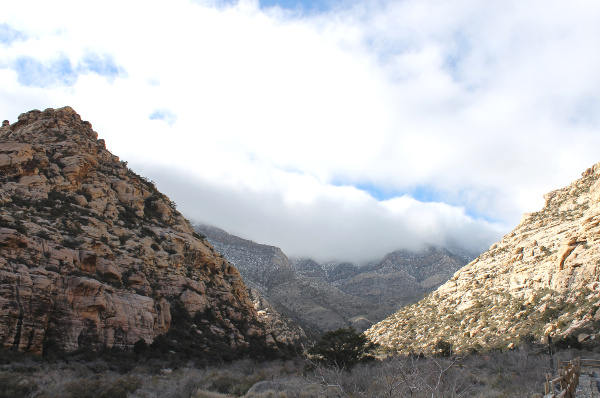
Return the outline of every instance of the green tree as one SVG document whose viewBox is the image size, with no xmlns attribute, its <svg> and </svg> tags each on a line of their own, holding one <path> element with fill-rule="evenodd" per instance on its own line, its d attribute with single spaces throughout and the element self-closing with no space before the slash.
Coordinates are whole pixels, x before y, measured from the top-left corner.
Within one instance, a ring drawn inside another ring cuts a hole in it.
<svg viewBox="0 0 600 398">
<path fill-rule="evenodd" d="M 342 328 L 332 331 L 326 332 L 316 344 L 309 350 L 309 354 L 317 361 L 327 366 L 336 366 L 347 370 L 350 369 L 358 363 L 373 360 L 374 358 L 371 354 L 377 346 L 363 335 L 358 333 L 351 327 L 349 328 Z"/>
</svg>

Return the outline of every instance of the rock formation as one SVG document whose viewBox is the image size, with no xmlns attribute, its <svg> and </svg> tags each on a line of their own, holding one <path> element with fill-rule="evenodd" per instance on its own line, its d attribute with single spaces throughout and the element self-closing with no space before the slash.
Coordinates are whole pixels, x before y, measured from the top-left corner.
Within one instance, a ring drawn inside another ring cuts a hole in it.
<svg viewBox="0 0 600 398">
<path fill-rule="evenodd" d="M 297 353 L 301 353 L 308 340 L 304 330 L 298 325 L 286 316 L 280 313 L 264 298 L 260 292 L 254 289 L 250 289 L 250 297 L 258 313 L 258 317 L 265 326 L 266 331 L 280 346 L 292 348 Z"/>
<path fill-rule="evenodd" d="M 260 244 L 234 236 L 216 227 L 205 225 L 194 225 L 196 231 L 206 236 L 213 246 L 239 269 L 246 283 L 271 304 L 269 316 L 274 317 L 267 323 L 284 327 L 280 331 L 285 336 L 295 335 L 298 339 L 305 339 L 304 333 L 298 334 L 298 330 L 290 320 L 301 326 L 310 337 L 316 338 L 324 332 L 339 328 L 352 326 L 361 332 L 405 305 L 412 304 L 450 278 L 454 272 L 467 263 L 468 254 L 430 247 L 418 252 L 398 251 L 386 255 L 383 259 L 360 267 L 354 264 L 337 262 L 319 263 L 310 259 L 288 258 L 279 248 Z M 278 332 L 274 330 L 273 335 L 278 339 Z"/>
<path fill-rule="evenodd" d="M 543 340 L 546 335 L 553 335 L 559 338 L 573 336 L 581 341 L 598 339 L 600 327 L 600 285 L 599 280 L 600 250 L 600 163 L 583 173 L 582 177 L 568 186 L 545 195 L 546 203 L 541 211 L 524 215 L 519 225 L 488 250 L 459 271 L 447 282 L 420 302 L 405 308 L 366 331 L 371 339 L 393 350 L 412 352 L 432 350 L 438 341 L 443 340 L 454 345 L 455 349 L 463 350 L 482 347 L 512 347 L 521 340 L 533 337 Z"/>
<path fill-rule="evenodd" d="M 218 349 L 238 353 L 267 348 L 267 337 L 238 271 L 218 254 L 204 238 L 196 233 L 167 197 L 159 192 L 152 182 L 128 169 L 126 163 L 110 153 L 89 124 L 69 107 L 24 113 L 12 126 L 6 121 L 0 129 L 0 346 L 39 354 L 49 346 L 72 350 L 82 347 L 130 347 L 141 338 L 149 343 L 178 323 L 172 316 L 189 316 L 192 338 L 197 346 L 214 355 Z"/>
<path fill-rule="evenodd" d="M 216 227 L 205 225 L 195 225 L 196 231 L 206 236 L 209 241 L 224 257 L 238 268 L 246 284 L 257 291 L 259 295 L 270 303 L 272 311 L 271 315 L 281 314 L 281 318 L 275 322 L 280 325 L 288 324 L 289 329 L 282 329 L 283 335 L 295 335 L 300 343 L 306 340 L 306 335 L 315 340 L 322 332 L 352 325 L 352 319 L 362 316 L 365 307 L 370 304 L 366 301 L 343 292 L 326 281 L 319 278 L 304 277 L 293 268 L 287 256 L 277 247 L 260 244 L 234 236 Z"/>
<path fill-rule="evenodd" d="M 417 251 L 398 250 L 384 256 L 381 260 L 373 262 L 361 267 L 352 266 L 352 264 L 330 264 L 324 267 L 327 281 L 342 291 L 367 300 L 373 307 L 368 314 L 368 318 L 377 321 L 381 320 L 403 307 L 419 300 L 452 277 L 455 272 L 475 257 L 461 251 L 442 248 L 427 247 Z"/>
</svg>

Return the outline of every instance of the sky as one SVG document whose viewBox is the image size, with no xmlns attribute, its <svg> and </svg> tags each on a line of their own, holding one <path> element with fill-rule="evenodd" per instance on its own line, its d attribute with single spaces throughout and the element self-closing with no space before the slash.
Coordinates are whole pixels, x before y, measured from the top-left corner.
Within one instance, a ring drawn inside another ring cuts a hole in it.
<svg viewBox="0 0 600 398">
<path fill-rule="evenodd" d="M 544 193 L 567 185 L 600 159 L 600 7 L 599 1 L 513 0 L 494 2 L 479 0 L 169 0 L 107 0 L 102 2 L 21 0 L 3 4 L 0 20 L 0 118 L 15 122 L 19 114 L 31 110 L 72 106 L 106 142 L 108 149 L 158 186 L 190 220 L 214 225 L 238 236 L 279 247 L 290 256 L 305 256 L 320 260 L 369 261 L 397 249 L 418 249 L 430 244 L 482 252 L 518 224 L 523 213 L 542 209 Z"/>
</svg>

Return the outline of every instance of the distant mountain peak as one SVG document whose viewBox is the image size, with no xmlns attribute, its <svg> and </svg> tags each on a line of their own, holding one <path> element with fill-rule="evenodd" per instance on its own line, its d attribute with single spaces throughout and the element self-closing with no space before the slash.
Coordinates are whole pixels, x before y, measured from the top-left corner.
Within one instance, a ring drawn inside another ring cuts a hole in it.
<svg viewBox="0 0 600 398">
<path fill-rule="evenodd" d="M 266 298 L 278 312 L 289 317 L 302 326 L 308 335 L 315 337 L 324 332 L 342 327 L 352 326 L 363 331 L 375 321 L 382 319 L 403 305 L 410 304 L 447 280 L 462 266 L 467 263 L 466 259 L 445 249 L 429 248 L 423 251 L 397 251 L 386 255 L 384 259 L 360 266 L 346 262 L 318 262 L 308 258 L 288 258 L 279 248 L 259 244 L 233 236 L 218 228 L 198 224 L 195 229 L 202 234 L 239 269 L 246 283 Z M 289 331 L 282 329 L 284 336 L 290 335 Z"/>
</svg>

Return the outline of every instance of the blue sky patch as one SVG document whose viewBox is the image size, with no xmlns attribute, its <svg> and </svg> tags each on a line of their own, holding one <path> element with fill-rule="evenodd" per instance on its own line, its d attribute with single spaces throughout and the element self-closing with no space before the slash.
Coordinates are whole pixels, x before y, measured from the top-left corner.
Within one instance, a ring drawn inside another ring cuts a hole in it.
<svg viewBox="0 0 600 398">
<path fill-rule="evenodd" d="M 444 67 L 455 81 L 462 81 L 463 77 L 461 68 L 465 58 L 469 55 L 472 50 L 472 44 L 467 36 L 464 32 L 458 31 L 453 34 L 451 51 L 445 57 Z"/>
<path fill-rule="evenodd" d="M 158 109 L 153 112 L 149 117 L 150 120 L 160 120 L 164 121 L 170 126 L 171 126 L 176 122 L 177 118 L 176 114 L 167 109 Z"/>
<path fill-rule="evenodd" d="M 285 9 L 294 9 L 312 10 L 321 11 L 329 8 L 328 5 L 329 1 L 317 0 L 260 0 L 260 5 L 262 8 L 267 7 L 279 6 Z"/>
<path fill-rule="evenodd" d="M 400 190 L 371 183 L 355 184 L 335 182 L 332 185 L 339 186 L 352 186 L 367 193 L 373 198 L 379 201 L 384 201 L 407 195 L 422 203 L 444 203 L 452 206 L 463 207 L 466 215 L 474 219 L 483 220 L 494 223 L 500 220 L 480 212 L 473 208 L 468 207 L 466 203 L 457 198 L 450 199 L 441 191 L 432 186 L 426 185 L 419 185 L 406 190 Z"/>
<path fill-rule="evenodd" d="M 0 24 L 0 43 L 6 44 L 10 44 L 15 41 L 19 40 L 23 40 L 27 38 L 25 34 L 17 30 L 6 24 Z"/>
<path fill-rule="evenodd" d="M 302 11 L 310 13 L 315 13 L 328 11 L 343 4 L 352 4 L 356 2 L 356 0 L 259 0 L 259 6 L 263 9 L 277 6 L 283 9 L 298 11 Z M 219 4 L 228 6 L 237 4 L 240 0 L 220 0 Z"/>
<path fill-rule="evenodd" d="M 438 202 L 443 201 L 439 192 L 437 192 L 434 188 L 426 186 L 419 186 L 406 190 L 399 190 L 391 187 L 387 187 L 370 183 L 365 183 L 361 184 L 333 184 L 336 185 L 352 185 L 358 189 L 363 191 L 379 201 L 383 201 L 407 195 L 421 202 Z"/>
<path fill-rule="evenodd" d="M 100 55 L 92 53 L 87 53 L 75 66 L 64 54 L 47 62 L 43 62 L 38 59 L 28 56 L 19 57 L 13 64 L 13 68 L 16 72 L 18 81 L 21 85 L 32 87 L 71 86 L 75 84 L 80 74 L 93 73 L 106 78 L 111 81 L 118 77 L 122 77 L 126 76 L 126 72 L 116 64 L 112 56 L 108 55 Z"/>
<path fill-rule="evenodd" d="M 368 183 L 362 184 L 355 185 L 356 188 L 368 193 L 371 196 L 379 201 L 383 201 L 386 200 L 391 199 L 398 196 L 403 196 L 398 191 L 385 187 L 375 185 L 373 184 Z"/>
<path fill-rule="evenodd" d="M 61 56 L 54 60 L 48 63 L 44 63 L 32 57 L 24 56 L 17 59 L 15 63 L 14 68 L 17 73 L 18 82 L 22 85 L 33 87 L 46 87 L 54 85 L 60 85 L 71 86 L 76 82 L 78 75 L 67 57 Z"/>
<path fill-rule="evenodd" d="M 101 55 L 94 53 L 88 53 L 80 60 L 78 68 L 82 73 L 92 72 L 111 80 L 113 80 L 117 77 L 125 75 L 124 70 L 118 66 L 111 55 L 105 54 Z"/>
</svg>

